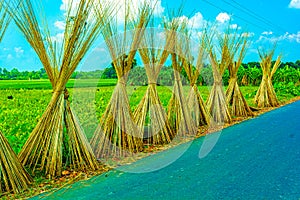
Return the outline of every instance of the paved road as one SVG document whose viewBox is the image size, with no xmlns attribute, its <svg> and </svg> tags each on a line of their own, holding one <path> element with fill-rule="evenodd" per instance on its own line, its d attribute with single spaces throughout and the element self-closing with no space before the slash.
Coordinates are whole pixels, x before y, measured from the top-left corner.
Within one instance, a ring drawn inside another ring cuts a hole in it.
<svg viewBox="0 0 300 200">
<path fill-rule="evenodd" d="M 45 198 L 48 199 L 169 199 L 300 199 L 300 101 L 290 105 L 280 108 L 256 118 L 223 130 L 217 144 L 205 158 L 199 158 L 199 151 L 205 138 L 196 139 L 184 154 L 169 166 L 150 173 L 125 173 L 119 170 L 114 170 L 90 180 L 74 184 L 71 188 L 63 189 Z M 132 170 L 155 163 L 167 158 L 173 152 L 179 151 L 185 146 L 179 146 L 169 151 L 155 155 L 139 161 L 128 168 Z"/>
</svg>

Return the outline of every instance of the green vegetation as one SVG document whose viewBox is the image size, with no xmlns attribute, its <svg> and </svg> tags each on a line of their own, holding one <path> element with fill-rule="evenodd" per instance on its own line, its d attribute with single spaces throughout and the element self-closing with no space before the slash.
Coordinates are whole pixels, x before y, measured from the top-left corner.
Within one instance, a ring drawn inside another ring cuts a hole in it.
<svg viewBox="0 0 300 200">
<path fill-rule="evenodd" d="M 262 78 L 262 71 L 260 67 L 257 67 L 256 62 L 249 62 L 252 64 L 243 64 L 239 67 L 238 74 L 238 84 L 242 86 L 259 86 L 261 82 Z M 274 75 L 273 80 L 274 83 L 282 82 L 287 83 L 291 82 L 299 85 L 300 75 L 300 67 L 296 68 L 294 66 L 296 65 L 290 65 L 290 61 L 289 64 L 281 64 L 279 68 Z M 147 78 L 146 73 L 143 67 L 136 67 L 130 71 L 128 83 L 131 85 L 147 85 Z M 173 85 L 174 76 L 172 67 L 164 66 L 161 71 L 158 78 L 158 84 L 162 85 L 169 86 Z M 197 81 L 197 85 L 212 85 L 213 79 L 212 68 L 207 65 L 202 69 L 200 76 Z M 230 76 L 228 70 L 225 70 L 222 81 L 224 85 L 228 85 Z M 181 74 L 184 78 L 182 80 L 184 84 L 188 84 L 188 78 L 184 69 Z"/>
<path fill-rule="evenodd" d="M 45 110 L 52 94 L 52 90 L 47 88 L 32 89 L 31 81 L 14 81 L 10 81 L 23 87 L 21 90 L 19 86 L 17 89 L 4 89 L 0 90 L 0 122 L 1 120 L 0 128 L 16 153 L 19 152 L 26 141 L 29 135 Z M 84 128 L 88 138 L 90 138 L 97 125 L 91 114 L 95 108 L 97 121 L 102 116 L 114 90 L 114 86 L 102 86 L 95 88 L 84 88 L 70 89 L 71 97 L 75 91 L 74 95 L 76 102 L 76 107 L 74 108 Z M 133 112 L 147 90 L 147 86 L 129 86 L 127 88 L 131 109 Z M 158 86 L 157 88 L 163 107 L 166 109 L 172 94 L 172 87 Z M 247 103 L 251 106 L 255 106 L 253 100 L 258 87 L 254 86 L 244 86 L 240 89 L 245 96 Z M 276 89 L 278 98 L 282 102 L 286 101 L 300 94 L 298 86 L 298 93 L 294 93 L 295 90 Z M 210 87 L 204 86 L 199 86 L 199 90 L 205 102 L 210 92 Z M 189 90 L 189 86 L 185 86 L 183 90 L 187 96 Z M 0 87 L 3 88 L 6 81 L 0 81 Z M 9 95 L 13 97 L 13 99 L 8 99 Z M 109 81 L 107 80 L 103 80 L 104 83 Z M 93 98 L 92 94 L 94 94 L 96 98 Z M 281 84 L 280 83 L 281 87 L 286 87 Z M 82 100 L 79 96 L 83 96 Z M 288 88 L 293 86 L 287 86 Z"/>
<path fill-rule="evenodd" d="M 259 85 L 262 77 L 262 72 L 260 66 L 258 62 L 250 62 L 246 63 L 243 63 L 239 69 L 238 74 L 239 78 L 238 83 L 242 85 Z M 49 79 L 43 68 L 39 70 L 35 71 L 19 71 L 18 69 L 14 68 L 10 71 L 5 68 L 0 68 L 0 80 L 32 80 Z M 286 82 L 292 81 L 299 80 L 300 72 L 300 60 L 294 62 L 282 62 L 273 78 L 274 82 L 282 81 Z M 87 71 L 89 72 L 76 71 L 72 74 L 71 79 L 99 79 L 99 77 L 102 79 L 116 79 L 117 77 L 115 69 L 111 66 L 106 68 L 103 70 Z M 137 85 L 147 85 L 147 77 L 144 68 L 140 66 L 136 66 L 136 60 L 133 67 L 133 68 L 130 72 L 130 83 Z M 164 66 L 162 69 L 158 80 L 161 85 L 173 85 L 172 82 L 173 72 L 171 66 Z M 197 83 L 201 85 L 205 85 L 209 84 L 213 82 L 212 77 L 212 72 L 210 67 L 207 64 L 203 69 Z M 224 85 L 228 84 L 229 78 L 229 73 L 226 69 L 223 79 Z M 187 79 L 184 69 L 181 74 Z M 188 80 L 182 80 L 185 82 Z"/>
<path fill-rule="evenodd" d="M 47 79 L 42 79 L 38 80 L 1 80 L 0 83 L 0 89 L 51 89 L 52 87 L 50 81 Z M 114 79 L 72 79 L 70 80 L 69 80 L 66 86 L 67 88 L 80 87 L 97 87 L 110 86 L 114 86 L 118 80 Z"/>
<path fill-rule="evenodd" d="M 33 80 L 44 79 L 48 79 L 48 76 L 44 68 L 39 69 L 41 70 L 33 71 L 26 71 L 28 70 L 22 71 L 17 70 L 19 69 L 14 68 L 10 71 L 5 68 L 1 68 L 0 66 L 0 80 Z M 94 71 L 86 71 L 88 72 L 82 71 L 76 71 L 71 75 L 71 79 L 96 79 L 102 76 L 103 72 L 103 70 L 96 70 Z"/>
</svg>

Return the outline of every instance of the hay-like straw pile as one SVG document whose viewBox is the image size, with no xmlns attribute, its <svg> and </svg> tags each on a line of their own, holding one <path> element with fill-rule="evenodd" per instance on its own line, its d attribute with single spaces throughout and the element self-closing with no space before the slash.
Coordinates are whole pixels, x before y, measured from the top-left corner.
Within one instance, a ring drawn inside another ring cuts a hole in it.
<svg viewBox="0 0 300 200">
<path fill-rule="evenodd" d="M 276 48 L 276 44 L 269 52 L 259 51 L 259 55 L 261 60 L 260 65 L 262 69 L 263 74 L 262 81 L 256 94 L 255 99 L 255 103 L 257 103 L 258 107 L 276 107 L 279 105 L 274 88 L 272 82 L 272 78 L 281 63 L 281 55 L 278 56 L 274 64 L 272 63 L 272 59 Z"/>
<path fill-rule="evenodd" d="M 190 86 L 191 87 L 188 96 L 187 101 L 189 110 L 194 121 L 196 126 L 197 127 L 210 124 L 211 117 L 209 111 L 208 111 L 200 92 L 197 86 L 197 81 L 200 75 L 206 56 L 205 47 L 204 49 L 205 43 L 205 34 L 202 34 L 199 38 L 200 40 L 198 52 L 196 59 L 196 62 L 194 67 L 193 64 L 193 58 L 191 50 L 191 39 L 189 35 L 186 36 L 186 41 L 183 45 L 185 46 L 186 50 L 187 59 L 185 59 L 184 66 L 185 71 L 189 80 Z"/>
<path fill-rule="evenodd" d="M 0 132 L 0 196 L 2 193 L 14 191 L 12 192 L 17 193 L 18 193 L 22 191 L 27 188 L 32 181 L 31 177 L 30 176 L 26 171 L 11 147 L 6 139 L 3 135 L 1 131 Z"/>
<path fill-rule="evenodd" d="M 226 32 L 222 37 L 222 35 L 218 35 L 219 46 L 218 50 L 221 58 L 219 59 L 214 49 L 214 45 L 212 41 L 212 36 L 207 34 L 206 42 L 206 46 L 208 50 L 213 72 L 214 82 L 209 96 L 207 102 L 207 106 L 213 119 L 217 124 L 222 123 L 231 123 L 231 115 L 227 104 L 222 82 L 222 77 L 225 71 L 232 62 L 233 56 L 232 49 L 234 49 L 234 41 L 231 40 L 230 36 L 230 32 Z"/>
<path fill-rule="evenodd" d="M 142 132 L 136 125 L 133 120 L 133 115 L 130 109 L 128 96 L 126 89 L 126 85 L 128 74 L 132 66 L 133 60 L 135 56 L 152 13 L 152 9 L 148 2 L 145 1 L 140 7 L 136 16 L 132 16 L 132 12 L 130 8 L 132 1 L 126 1 L 123 34 L 118 33 L 118 26 L 120 25 L 116 19 L 111 20 L 103 18 L 101 14 L 98 15 L 98 19 L 101 23 L 106 25 L 102 32 L 104 38 L 112 59 L 112 61 L 118 77 L 118 82 L 105 112 L 101 118 L 100 123 L 95 132 L 91 141 L 91 144 L 96 154 L 97 158 L 105 158 L 103 159 L 122 157 L 132 153 L 133 152 L 141 151 L 143 149 Z"/>
<path fill-rule="evenodd" d="M 174 137 L 174 133 L 169 123 L 166 112 L 163 107 L 158 94 L 157 87 L 157 81 L 160 71 L 167 59 L 169 55 L 169 50 L 173 48 L 174 44 L 173 37 L 178 26 L 178 23 L 172 23 L 165 22 L 165 30 L 163 36 L 161 32 L 155 30 L 157 29 L 148 29 L 146 33 L 143 38 L 141 48 L 139 49 L 139 53 L 141 56 L 147 76 L 148 80 L 148 87 L 145 94 L 140 102 L 137 107 L 134 113 L 134 119 L 136 123 L 143 133 L 144 139 L 150 144 L 165 144 L 171 142 L 172 138 Z M 154 19 L 151 21 L 154 22 Z"/>
<path fill-rule="evenodd" d="M 238 70 L 241 65 L 246 53 L 246 51 L 248 47 L 249 42 L 248 41 L 247 34 L 239 34 L 236 32 L 232 34 L 231 35 L 232 39 L 235 43 L 235 47 L 231 49 L 232 53 L 237 56 L 237 61 L 233 60 L 232 61 L 228 68 L 230 76 L 229 83 L 228 87 L 226 91 L 226 100 L 228 105 L 231 105 L 231 115 L 233 116 L 242 117 L 253 116 L 253 113 L 247 103 L 246 100 L 243 95 L 238 84 L 238 78 L 237 76 Z"/>
<path fill-rule="evenodd" d="M 40 24 L 33 5 L 30 0 L 24 0 L 20 5 L 15 1 L 11 2 L 14 21 L 21 31 L 38 56 L 45 69 L 53 87 L 53 94 L 51 100 L 44 113 L 23 147 L 19 155 L 20 161 L 34 171 L 38 169 L 51 177 L 60 176 L 64 167 L 76 170 L 94 170 L 98 168 L 98 163 L 83 130 L 80 125 L 78 120 L 70 105 L 68 92 L 66 88 L 66 84 L 74 71 L 100 32 L 102 26 L 98 21 L 94 20 L 93 13 L 93 0 L 81 0 L 75 9 L 71 4 L 66 14 L 66 26 L 64 34 L 63 41 L 52 41 L 50 33 L 44 18 L 40 20 L 45 23 Z M 102 12 L 103 19 L 107 17 L 108 12 Z"/>
<path fill-rule="evenodd" d="M 173 128 L 176 134 L 184 136 L 187 135 L 195 135 L 197 131 L 197 127 L 195 125 L 188 107 L 187 101 L 184 94 L 181 77 L 180 75 L 184 67 L 185 63 L 190 63 L 189 59 L 186 55 L 186 49 L 182 48 L 185 44 L 187 35 L 186 34 L 187 22 L 183 21 L 178 29 L 178 33 L 174 37 L 175 44 L 170 54 L 171 54 L 172 65 L 174 73 L 174 84 L 173 91 L 168 107 L 168 117 Z M 172 20 L 179 20 L 179 18 L 176 18 Z"/>
</svg>

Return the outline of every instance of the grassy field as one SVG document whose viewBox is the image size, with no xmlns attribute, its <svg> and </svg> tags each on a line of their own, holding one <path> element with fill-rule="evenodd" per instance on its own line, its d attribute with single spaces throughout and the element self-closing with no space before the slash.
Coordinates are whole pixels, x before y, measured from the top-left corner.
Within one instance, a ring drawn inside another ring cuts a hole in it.
<svg viewBox="0 0 300 200">
<path fill-rule="evenodd" d="M 47 79 L 43 79 L 39 80 L 0 80 L 0 89 L 52 89 L 51 82 Z M 67 88 L 80 87 L 97 87 L 110 86 L 114 86 L 118 80 L 114 79 L 70 79 L 67 84 Z"/>
<path fill-rule="evenodd" d="M 9 141 L 16 153 L 18 153 L 21 149 L 25 142 L 46 108 L 51 98 L 52 92 L 50 82 L 46 80 L 41 80 L 39 81 L 0 81 L 0 128 Z M 107 106 L 112 94 L 116 80 L 71 80 L 68 84 L 72 103 L 75 110 L 89 139 L 91 137 L 101 117 Z M 127 88 L 131 109 L 134 110 L 145 93 L 147 86 L 128 86 Z M 166 109 L 172 94 L 172 87 L 158 86 L 158 90 L 161 102 Z M 250 106 L 255 106 L 253 101 L 257 88 L 258 87 L 240 87 Z M 210 88 L 206 86 L 198 87 L 205 101 L 210 93 Z M 282 102 L 292 97 L 277 95 Z M 190 88 L 189 86 L 184 86 L 184 91 L 187 97 Z M 12 99 L 8 99 L 9 95 Z"/>
</svg>

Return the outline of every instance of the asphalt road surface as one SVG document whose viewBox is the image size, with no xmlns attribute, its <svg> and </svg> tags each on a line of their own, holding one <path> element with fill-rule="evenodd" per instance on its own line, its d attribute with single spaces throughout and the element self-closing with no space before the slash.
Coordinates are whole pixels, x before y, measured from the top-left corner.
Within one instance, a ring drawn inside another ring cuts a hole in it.
<svg viewBox="0 0 300 200">
<path fill-rule="evenodd" d="M 216 144 L 206 156 L 199 156 L 199 152 L 206 138 L 200 138 L 189 144 L 179 146 L 138 161 L 128 166 L 111 171 L 87 181 L 82 181 L 44 197 L 44 199 L 160 199 L 300 199 L 300 101 L 298 101 L 255 118 L 225 129 L 221 132 L 214 134 L 221 134 Z M 140 173 L 145 169 L 149 170 L 161 167 L 161 169 L 146 173 Z M 172 158 L 182 154 L 179 158 L 172 162 Z M 165 163 L 168 166 L 162 167 Z"/>
</svg>

